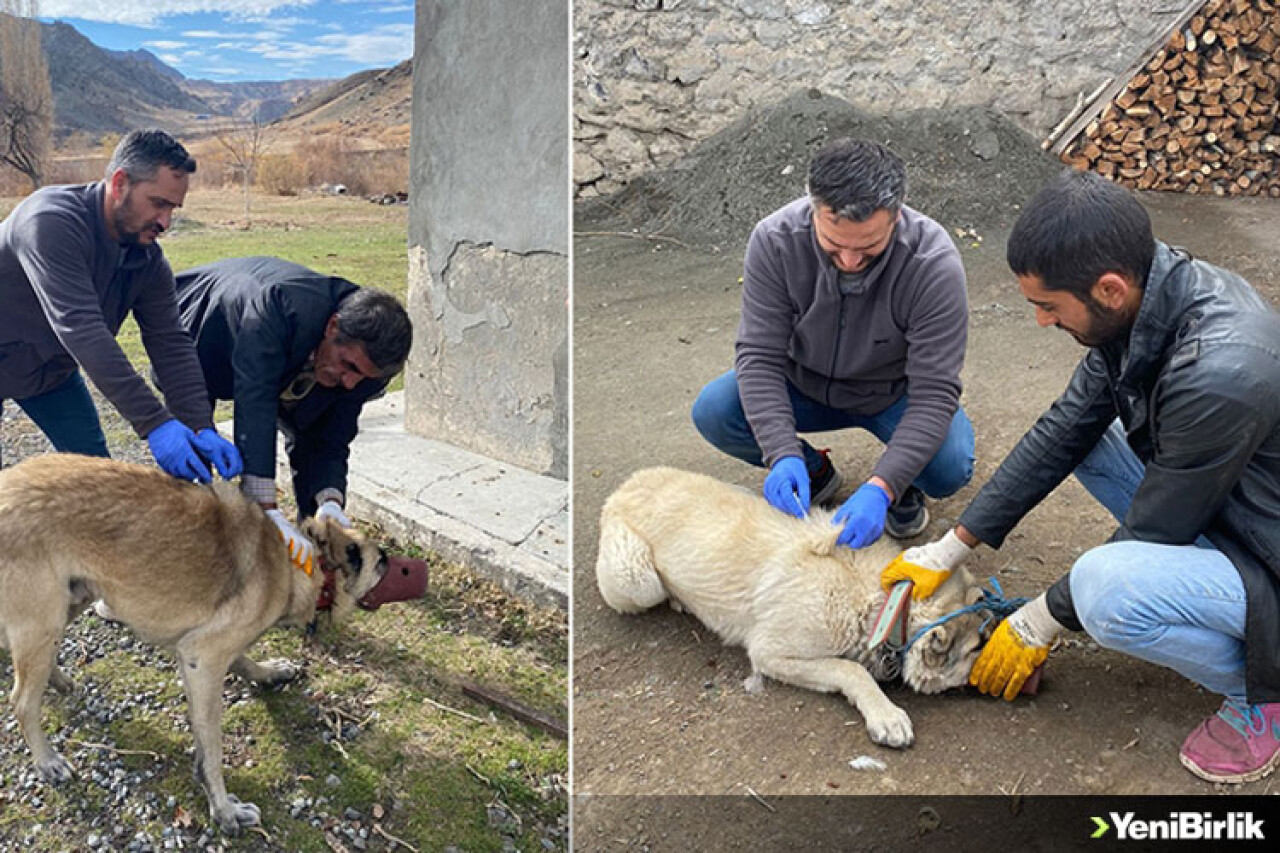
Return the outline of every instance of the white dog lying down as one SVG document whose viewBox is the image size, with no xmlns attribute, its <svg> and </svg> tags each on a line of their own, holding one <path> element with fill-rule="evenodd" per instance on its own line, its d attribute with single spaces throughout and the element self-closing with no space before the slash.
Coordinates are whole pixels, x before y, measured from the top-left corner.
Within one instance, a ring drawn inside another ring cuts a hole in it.
<svg viewBox="0 0 1280 853">
<path fill-rule="evenodd" d="M 880 589 L 880 571 L 900 550 L 885 538 L 859 551 L 834 544 L 840 529 L 830 522 L 831 513 L 815 509 L 803 522 L 777 511 L 758 495 L 703 475 L 667 468 L 637 471 L 603 504 L 596 581 L 607 604 L 623 613 L 639 612 L 669 599 L 673 608 L 693 613 L 727 643 L 745 646 L 754 671 L 744 684 L 751 693 L 762 689 L 762 675 L 812 690 L 843 693 L 864 717 L 871 740 L 892 747 L 909 747 L 914 738 L 910 717 L 885 696 L 873 676 L 888 679 L 900 672 L 908 686 L 927 694 L 964 684 L 982 643 L 983 614 L 968 612 L 928 630 L 909 647 L 903 660 L 869 652 L 866 643 L 886 594 Z M 907 636 L 982 597 L 981 588 L 960 569 L 928 600 L 912 603 Z"/>
</svg>

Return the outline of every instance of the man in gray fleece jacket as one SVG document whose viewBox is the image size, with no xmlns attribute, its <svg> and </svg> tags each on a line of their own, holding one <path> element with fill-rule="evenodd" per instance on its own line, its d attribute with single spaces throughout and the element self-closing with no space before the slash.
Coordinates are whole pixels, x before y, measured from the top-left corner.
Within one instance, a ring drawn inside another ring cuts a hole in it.
<svg viewBox="0 0 1280 853">
<path fill-rule="evenodd" d="M 182 205 L 195 162 L 181 145 L 161 130 L 143 130 L 127 134 L 114 152 L 105 180 L 87 185 L 45 187 L 21 202 L 0 225 L 0 400 L 15 399 L 59 451 L 107 457 L 107 447 L 94 404 L 79 371 L 83 370 L 147 442 L 160 468 L 178 478 L 208 482 L 210 462 L 227 479 L 241 473 L 239 451 L 213 429 L 212 411 L 193 344 L 179 322 L 172 272 L 156 240 L 169 226 L 174 209 Z M 162 405 L 130 363 L 114 337 L 130 312 L 138 323 L 142 341 L 166 393 Z"/>
<path fill-rule="evenodd" d="M 958 252 L 942 226 L 903 204 L 906 185 L 903 162 L 885 147 L 872 141 L 840 139 L 823 146 L 809 165 L 808 194 L 757 223 L 747 248 L 735 367 L 703 388 L 691 412 L 697 429 L 717 448 L 750 464 L 769 467 L 763 494 L 774 507 L 798 517 L 834 497 L 842 481 L 827 457 L 796 434 L 856 427 L 866 429 L 887 445 L 869 476 L 837 512 L 834 521 L 842 527 L 839 542 L 859 549 L 885 532 L 900 538 L 917 535 L 929 521 L 921 492 L 936 498 L 953 494 L 969 481 L 974 467 L 973 427 L 958 402 L 968 326 L 965 276 Z"/>
</svg>

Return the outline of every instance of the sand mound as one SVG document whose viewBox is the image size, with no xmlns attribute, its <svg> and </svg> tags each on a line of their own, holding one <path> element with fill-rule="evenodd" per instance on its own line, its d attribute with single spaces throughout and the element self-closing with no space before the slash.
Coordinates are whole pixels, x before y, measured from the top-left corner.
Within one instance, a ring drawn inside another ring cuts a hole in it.
<svg viewBox="0 0 1280 853">
<path fill-rule="evenodd" d="M 809 157 L 827 140 L 844 136 L 872 138 L 887 144 L 906 161 L 908 176 L 907 203 L 950 229 L 1009 225 L 1017 215 L 1017 208 L 1063 167 L 1055 158 L 1039 149 L 1038 142 L 996 112 L 973 108 L 913 110 L 885 117 L 866 114 L 846 102 L 812 89 L 795 93 L 774 106 L 753 111 L 700 144 L 667 169 L 646 174 L 616 194 L 580 203 L 575 217 L 577 230 L 614 230 L 667 235 L 698 246 L 737 247 L 743 245 L 756 221 L 803 193 Z"/>
</svg>

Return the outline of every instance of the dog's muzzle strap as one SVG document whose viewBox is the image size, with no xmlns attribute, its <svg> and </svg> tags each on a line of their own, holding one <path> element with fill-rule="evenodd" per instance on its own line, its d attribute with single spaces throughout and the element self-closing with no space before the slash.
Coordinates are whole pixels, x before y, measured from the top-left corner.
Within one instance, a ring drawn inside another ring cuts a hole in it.
<svg viewBox="0 0 1280 853">
<path fill-rule="evenodd" d="M 905 649 L 907 642 L 907 628 L 913 583 L 909 579 L 894 584 L 879 612 L 874 622 L 867 644 L 867 649 L 876 649 L 884 644 L 895 650 Z"/>
</svg>

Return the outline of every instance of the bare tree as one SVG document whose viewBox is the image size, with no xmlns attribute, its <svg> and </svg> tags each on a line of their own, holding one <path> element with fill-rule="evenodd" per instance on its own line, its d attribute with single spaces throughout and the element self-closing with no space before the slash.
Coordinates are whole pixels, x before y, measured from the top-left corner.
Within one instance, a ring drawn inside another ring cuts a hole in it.
<svg viewBox="0 0 1280 853">
<path fill-rule="evenodd" d="M 47 63 L 42 45 L 37 0 L 0 0 L 0 161 L 18 170 L 30 180 L 34 189 L 42 185 L 44 174 L 44 163 L 50 149 L 53 118 L 53 101 Z"/>
<path fill-rule="evenodd" d="M 275 123 L 265 123 L 260 120 L 259 113 L 255 112 L 250 118 L 227 118 L 214 129 L 214 136 L 231 157 L 233 167 L 239 172 L 242 180 L 245 228 L 251 227 L 251 190 L 258 164 L 274 140 Z"/>
</svg>

